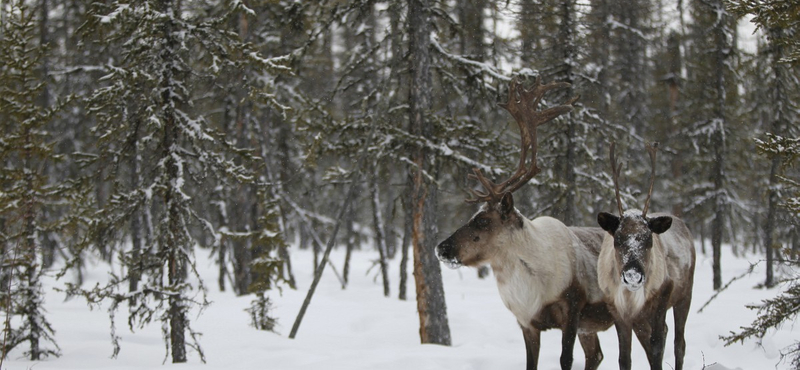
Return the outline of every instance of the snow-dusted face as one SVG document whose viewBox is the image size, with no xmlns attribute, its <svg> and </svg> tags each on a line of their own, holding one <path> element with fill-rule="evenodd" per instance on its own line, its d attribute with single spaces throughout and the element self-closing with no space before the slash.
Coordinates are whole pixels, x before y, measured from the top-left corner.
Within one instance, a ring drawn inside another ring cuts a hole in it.
<svg viewBox="0 0 800 370">
<path fill-rule="evenodd" d="M 598 215 L 598 222 L 602 228 L 611 234 L 614 238 L 615 255 L 617 264 L 620 268 L 622 284 L 630 291 L 636 291 L 642 288 L 647 278 L 649 254 L 653 246 L 653 233 L 660 234 L 666 231 L 670 228 L 672 221 L 671 217 L 665 216 L 650 218 L 643 217 L 641 211 L 626 211 L 621 218 L 604 212 Z"/>
<path fill-rule="evenodd" d="M 487 202 L 481 208 L 469 221 L 436 247 L 436 255 L 439 260 L 449 267 L 455 269 L 463 265 L 476 267 L 485 264 L 491 260 L 502 246 L 500 241 L 505 233 L 520 229 L 523 225 L 521 217 L 514 208 L 511 193 L 506 193 L 500 202 Z"/>
</svg>

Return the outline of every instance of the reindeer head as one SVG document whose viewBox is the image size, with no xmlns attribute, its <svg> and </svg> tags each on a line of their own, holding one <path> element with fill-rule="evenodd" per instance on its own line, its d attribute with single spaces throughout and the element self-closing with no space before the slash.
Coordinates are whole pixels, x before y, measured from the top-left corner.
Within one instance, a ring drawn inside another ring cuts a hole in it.
<svg viewBox="0 0 800 370">
<path fill-rule="evenodd" d="M 498 104 L 513 116 L 518 124 L 521 138 L 521 155 L 517 170 L 510 178 L 500 183 L 495 183 L 485 177 L 477 167 L 469 177 L 478 180 L 485 191 L 472 190 L 473 198 L 467 200 L 468 203 L 484 203 L 480 210 L 463 226 L 436 247 L 437 258 L 449 267 L 456 268 L 462 265 L 478 266 L 490 261 L 502 246 L 513 237 L 513 232 L 523 229 L 523 216 L 515 209 L 512 192 L 520 188 L 541 171 L 536 165 L 537 143 L 537 127 L 571 110 L 578 97 L 569 100 L 566 104 L 542 110 L 536 110 L 546 92 L 554 89 L 568 87 L 569 83 L 555 83 L 543 84 L 538 76 L 532 89 L 527 91 L 516 78 L 510 82 L 508 101 L 504 104 Z"/>
<path fill-rule="evenodd" d="M 655 179 L 655 163 L 657 143 L 652 146 L 648 146 L 652 168 L 650 188 L 642 211 L 636 210 L 623 211 L 622 203 L 620 198 L 618 181 L 621 165 L 617 164 L 614 154 L 614 146 L 613 142 L 610 151 L 610 158 L 612 165 L 612 177 L 614 182 L 617 201 L 620 217 L 608 213 L 602 212 L 597 215 L 598 224 L 613 237 L 616 261 L 620 268 L 622 284 L 630 291 L 637 291 L 644 285 L 650 267 L 648 266 L 649 254 L 653 246 L 653 233 L 660 234 L 668 230 L 672 224 L 672 218 L 668 216 L 647 217 L 648 210 Z"/>
</svg>

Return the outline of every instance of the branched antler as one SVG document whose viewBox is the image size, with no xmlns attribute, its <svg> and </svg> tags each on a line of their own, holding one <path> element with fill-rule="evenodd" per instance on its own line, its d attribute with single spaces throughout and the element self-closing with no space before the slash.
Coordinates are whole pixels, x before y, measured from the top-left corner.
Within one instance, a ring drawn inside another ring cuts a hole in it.
<svg viewBox="0 0 800 370">
<path fill-rule="evenodd" d="M 647 144 L 646 146 L 651 162 L 651 168 L 652 168 L 649 188 L 647 197 L 645 201 L 642 213 L 642 217 L 646 217 L 652 195 L 656 174 L 656 155 L 659 143 L 654 141 L 652 144 Z M 612 142 L 609 155 L 612 168 L 612 177 L 614 184 L 616 198 L 620 217 L 624 213 L 619 190 L 619 176 L 621 168 L 621 164 L 618 164 L 615 157 L 615 142 Z"/>
<path fill-rule="evenodd" d="M 467 200 L 468 203 L 499 201 L 505 193 L 512 192 L 520 188 L 541 171 L 536 162 L 538 148 L 537 141 L 537 127 L 548 122 L 561 115 L 570 111 L 574 102 L 578 100 L 579 96 L 574 97 L 564 104 L 543 110 L 536 110 L 545 93 L 551 90 L 569 87 L 570 83 L 562 82 L 554 82 L 542 85 L 540 75 L 536 80 L 531 90 L 526 90 L 517 78 L 512 79 L 509 86 L 509 93 L 507 102 L 498 104 L 509 112 L 515 119 L 519 127 L 521 139 L 521 152 L 518 167 L 511 177 L 500 183 L 495 183 L 483 176 L 479 168 L 474 168 L 470 178 L 479 180 L 485 191 L 472 190 L 473 198 Z"/>
</svg>

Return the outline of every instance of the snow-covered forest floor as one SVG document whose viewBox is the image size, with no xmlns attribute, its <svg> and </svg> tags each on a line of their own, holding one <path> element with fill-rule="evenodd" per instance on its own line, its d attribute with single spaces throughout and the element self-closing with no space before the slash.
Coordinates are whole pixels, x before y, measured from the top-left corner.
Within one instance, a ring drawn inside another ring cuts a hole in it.
<svg viewBox="0 0 800 370">
<path fill-rule="evenodd" d="M 200 340 L 208 362 L 203 365 L 193 351 L 187 364 L 172 365 L 167 358 L 159 322 L 132 334 L 125 325 L 125 312 L 119 312 L 118 321 L 122 349 L 117 359 L 112 359 L 108 315 L 104 309 L 89 310 L 82 297 L 64 301 L 64 294 L 52 289 L 64 285 L 49 276 L 45 281 L 47 314 L 55 329 L 62 356 L 37 362 L 23 361 L 21 349 L 12 352 L 3 367 L 10 370 L 25 369 L 140 369 L 176 366 L 181 369 L 324 369 L 328 370 L 379 369 L 525 369 L 525 355 L 521 332 L 499 298 L 493 277 L 481 280 L 474 269 L 443 270 L 453 347 L 419 344 L 418 321 L 412 276 L 408 301 L 397 300 L 398 260 L 391 261 L 392 298 L 383 297 L 378 267 L 372 267 L 378 253 L 366 250 L 354 253 L 349 286 L 344 291 L 329 267 L 326 271 L 295 339 L 288 339 L 288 334 L 312 280 L 312 254 L 295 248 L 291 252 L 299 289 L 273 293 L 274 314 L 279 320 L 278 334 L 259 331 L 250 326 L 246 310 L 252 298 L 217 291 L 214 262 L 203 252 L 198 253 L 199 267 L 206 278 L 212 305 L 199 316 L 193 315 L 194 328 L 203 334 Z M 755 313 L 744 306 L 778 294 L 780 289 L 754 289 L 763 279 L 761 270 L 734 283 L 701 313 L 696 312 L 712 294 L 710 257 L 698 253 L 693 307 L 687 326 L 687 350 L 685 370 L 728 369 L 757 370 L 774 368 L 780 357 L 779 351 L 798 337 L 798 331 L 789 325 L 765 337 L 761 347 L 753 342 L 725 347 L 718 337 L 751 322 Z M 540 369 L 558 369 L 560 331 L 544 332 Z M 727 247 L 722 259 L 723 277 L 726 282 L 745 271 L 759 257 L 735 258 Z M 617 369 L 617 336 L 612 328 L 600 336 L 605 357 L 600 369 Z M 106 264 L 96 264 L 88 268 L 87 284 L 105 278 Z M 638 343 L 634 343 L 633 364 L 636 369 L 648 368 L 645 356 Z M 670 330 L 665 358 L 665 369 L 674 366 L 672 335 Z M 584 369 L 582 349 L 576 344 L 574 369 Z M 340 270 L 344 257 L 344 250 L 333 251 L 332 259 Z M 667 325 L 673 325 L 670 314 Z"/>
</svg>

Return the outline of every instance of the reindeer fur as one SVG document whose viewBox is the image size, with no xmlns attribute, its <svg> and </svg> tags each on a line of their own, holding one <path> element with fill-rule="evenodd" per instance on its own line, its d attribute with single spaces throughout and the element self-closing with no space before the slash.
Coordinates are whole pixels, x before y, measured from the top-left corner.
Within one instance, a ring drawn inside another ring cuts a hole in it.
<svg viewBox="0 0 800 370">
<path fill-rule="evenodd" d="M 641 289 L 632 291 L 622 283 L 623 265 L 623 248 L 615 248 L 615 237 L 617 245 L 627 243 L 626 239 L 640 231 L 634 231 L 628 225 L 633 224 L 625 221 L 625 217 L 636 217 L 635 212 L 630 211 L 625 213 L 615 229 L 611 230 L 601 223 L 609 233 L 605 236 L 598 261 L 597 269 L 599 286 L 603 293 L 609 310 L 613 316 L 620 341 L 620 369 L 630 369 L 631 329 L 635 332 L 647 355 L 652 369 L 661 369 L 666 335 L 666 311 L 670 308 L 674 308 L 675 332 L 675 370 L 681 370 L 685 351 L 684 329 L 691 302 L 695 261 L 695 252 L 691 234 L 686 226 L 680 219 L 664 214 L 654 214 L 651 218 L 672 217 L 672 223 L 668 230 L 660 234 L 652 233 L 652 247 L 638 252 L 645 271 L 645 280 Z M 641 211 L 637 216 L 641 218 Z"/>
<path fill-rule="evenodd" d="M 492 267 L 502 301 L 517 319 L 526 341 L 527 369 L 537 369 L 540 331 L 556 328 L 562 330 L 562 348 L 561 363 L 562 369 L 572 369 L 572 353 L 576 336 L 580 335 L 580 341 L 587 356 L 585 369 L 596 369 L 602 359 L 602 355 L 596 333 L 611 326 L 612 318 L 606 308 L 596 277 L 597 260 L 604 232 L 599 228 L 570 228 L 554 218 L 543 216 L 530 221 L 505 202 L 510 200 L 510 193 L 508 199 L 493 207 L 487 202 L 470 221 L 437 247 L 437 256 L 452 267 L 466 265 L 476 267 L 487 263 Z"/>
</svg>

